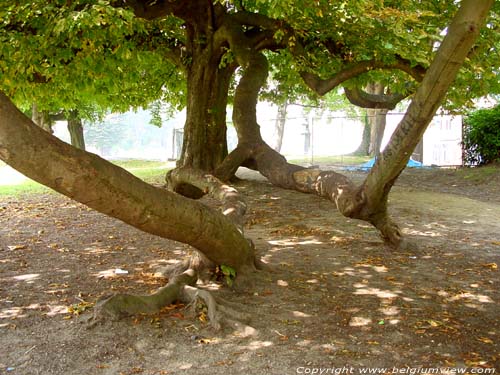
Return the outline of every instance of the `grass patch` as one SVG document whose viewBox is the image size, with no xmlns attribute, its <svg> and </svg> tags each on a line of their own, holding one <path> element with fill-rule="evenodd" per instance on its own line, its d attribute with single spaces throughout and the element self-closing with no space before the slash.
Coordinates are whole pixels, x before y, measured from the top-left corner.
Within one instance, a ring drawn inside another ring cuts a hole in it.
<svg viewBox="0 0 500 375">
<path fill-rule="evenodd" d="M 32 180 L 26 180 L 20 183 L 11 185 L 0 185 L 0 196 L 10 196 L 31 195 L 44 194 L 53 192 L 53 190 Z"/>
<path fill-rule="evenodd" d="M 111 161 L 112 163 L 121 167 L 127 170 L 134 175 L 151 184 L 160 184 L 164 183 L 165 176 L 166 172 L 170 169 L 165 162 L 158 161 L 138 160 L 121 160 L 119 161 Z M 7 185 L 0 185 L 0 197 L 6 197 L 13 196 L 18 197 L 24 195 L 36 195 L 54 192 L 53 190 L 32 180 L 28 179 L 21 182 Z M 6 165 L 3 162 L 3 165 L 0 164 L 0 168 Z M 0 170 L 0 179 L 1 177 L 1 168 Z"/>
<path fill-rule="evenodd" d="M 151 168 L 149 169 L 165 167 L 166 163 L 161 161 L 144 160 L 132 159 L 127 159 L 123 160 L 109 160 L 114 164 L 130 171 L 137 169 L 146 169 Z"/>
<path fill-rule="evenodd" d="M 313 158 L 313 163 L 316 164 L 346 165 L 355 165 L 362 164 L 371 159 L 371 156 L 363 156 L 349 155 L 345 156 L 341 155 L 334 156 L 319 156 Z M 311 157 L 305 157 L 301 158 L 292 159 L 288 160 L 290 163 L 299 164 L 311 163 Z"/>
<path fill-rule="evenodd" d="M 490 182 L 491 178 L 496 176 L 500 176 L 500 164 L 494 163 L 496 164 L 492 164 L 478 167 L 471 167 L 461 168 L 457 170 L 457 177 L 462 178 L 465 180 L 480 184 Z"/>
</svg>

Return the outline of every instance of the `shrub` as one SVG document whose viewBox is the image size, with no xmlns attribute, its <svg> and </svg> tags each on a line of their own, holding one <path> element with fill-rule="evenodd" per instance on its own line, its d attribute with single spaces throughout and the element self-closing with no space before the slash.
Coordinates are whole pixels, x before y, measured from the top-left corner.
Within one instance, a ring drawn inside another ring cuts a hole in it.
<svg viewBox="0 0 500 375">
<path fill-rule="evenodd" d="M 471 113 L 465 118 L 463 132 L 463 140 L 464 162 L 467 165 L 481 165 L 500 160 L 500 105 L 490 109 L 482 109 Z"/>
</svg>

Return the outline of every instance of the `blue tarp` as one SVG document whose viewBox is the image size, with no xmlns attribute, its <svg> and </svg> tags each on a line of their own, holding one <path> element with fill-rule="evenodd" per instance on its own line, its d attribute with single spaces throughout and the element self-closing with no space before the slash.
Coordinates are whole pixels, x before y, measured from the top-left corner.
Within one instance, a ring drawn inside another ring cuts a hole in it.
<svg viewBox="0 0 500 375">
<path fill-rule="evenodd" d="M 372 168 L 375 163 L 375 158 L 373 158 L 368 161 L 360 165 L 351 167 L 347 167 L 344 169 L 351 170 L 361 170 L 366 171 Z M 410 159 L 407 164 L 407 167 L 416 168 L 422 168 L 423 164 L 420 162 Z"/>
</svg>

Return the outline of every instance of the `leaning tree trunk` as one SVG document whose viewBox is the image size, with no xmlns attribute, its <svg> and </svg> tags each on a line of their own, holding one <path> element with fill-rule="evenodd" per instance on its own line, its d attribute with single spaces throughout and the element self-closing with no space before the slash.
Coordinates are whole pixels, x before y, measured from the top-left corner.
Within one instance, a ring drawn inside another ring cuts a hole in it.
<svg viewBox="0 0 500 375">
<path fill-rule="evenodd" d="M 78 114 L 78 111 L 71 111 L 67 121 L 67 125 L 71 140 L 71 145 L 79 149 L 85 150 L 85 142 L 84 137 L 83 126 L 82 121 Z"/>
<path fill-rule="evenodd" d="M 73 147 L 51 135 L 37 126 L 19 111 L 5 95 L 0 92 L 0 159 L 27 176 L 71 198 L 107 215 L 121 220 L 141 230 L 166 238 L 189 244 L 198 250 L 214 263 L 227 265 L 240 270 L 255 267 L 253 247 L 228 217 L 197 202 L 148 184 L 119 167 L 95 155 Z"/>
<path fill-rule="evenodd" d="M 452 22 L 434 60 L 429 68 L 415 94 L 406 114 L 393 134 L 389 143 L 376 162 L 360 189 L 359 194 L 363 196 L 364 204 L 360 207 L 357 217 L 367 220 L 377 227 L 389 242 L 397 244 L 401 239 L 401 234 L 398 228 L 389 218 L 387 212 L 387 201 L 388 195 L 395 181 L 406 165 L 414 149 L 420 141 L 427 127 L 462 65 L 479 34 L 480 29 L 484 23 L 494 0 L 487 0 L 479 2 L 472 0 L 464 0 Z"/>
<path fill-rule="evenodd" d="M 481 27 L 494 0 L 478 2 L 474 0 L 464 0 L 451 24 L 434 60 L 416 92 L 407 113 L 394 133 L 390 142 L 361 186 L 357 186 L 346 177 L 335 172 L 306 169 L 287 163 L 285 158 L 277 153 L 262 140 L 255 110 L 259 92 L 267 77 L 267 61 L 264 55 L 253 49 L 244 35 L 238 28 L 227 25 L 226 31 L 230 46 L 243 70 L 242 76 L 235 93 L 233 119 L 238 135 L 239 145 L 226 159 L 216 172 L 223 179 L 227 179 L 235 172 L 239 165 L 246 165 L 258 170 L 274 184 L 283 187 L 317 194 L 333 201 L 341 213 L 346 216 L 368 221 L 379 230 L 384 241 L 392 246 L 397 247 L 401 244 L 402 236 L 399 228 L 388 215 L 387 204 L 388 195 L 395 181 L 406 165 L 413 150 L 420 140 L 478 35 Z"/>
</svg>

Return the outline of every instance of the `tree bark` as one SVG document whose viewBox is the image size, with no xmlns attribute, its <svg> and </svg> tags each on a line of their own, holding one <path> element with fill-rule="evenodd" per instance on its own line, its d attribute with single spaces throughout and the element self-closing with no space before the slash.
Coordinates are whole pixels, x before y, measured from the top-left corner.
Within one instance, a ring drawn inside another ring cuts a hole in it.
<svg viewBox="0 0 500 375">
<path fill-rule="evenodd" d="M 222 55 L 222 50 L 217 48 L 213 45 L 214 41 L 208 37 L 207 45 L 193 46 L 192 61 L 187 70 L 187 98 L 186 111 L 187 115 L 184 130 L 183 146 L 180 159 L 176 165 L 180 168 L 191 168 L 206 171 L 213 171 L 224 159 L 227 155 L 226 122 L 226 111 L 230 81 L 235 68 L 232 64 L 224 67 L 219 66 Z M 191 44 L 196 45 L 196 40 L 207 39 L 207 36 L 191 31 L 187 36 L 192 40 Z"/>
<path fill-rule="evenodd" d="M 69 133 L 70 133 L 71 141 L 72 146 L 85 151 L 85 142 L 84 137 L 82 120 L 78 115 L 78 111 L 71 111 L 67 121 L 67 125 Z"/>
<path fill-rule="evenodd" d="M 380 154 L 381 145 L 386 125 L 386 116 L 389 110 L 381 108 L 383 109 L 367 109 L 368 117 L 370 124 L 370 136 L 369 155 L 373 157 L 378 157 Z M 379 83 L 370 83 L 367 88 L 367 93 L 375 95 L 384 95 L 384 86 Z"/>
<path fill-rule="evenodd" d="M 369 114 L 368 109 L 364 117 L 364 123 L 361 142 L 357 149 L 353 153 L 353 155 L 369 156 L 369 152 L 371 133 L 371 127 L 369 118 Z"/>
<path fill-rule="evenodd" d="M 166 238 L 189 244 L 201 252 L 214 263 L 227 265 L 239 270 L 254 267 L 254 259 L 253 246 L 230 220 L 222 214 L 202 204 L 148 184 L 124 170 L 93 154 L 75 148 L 60 140 L 38 127 L 19 111 L 4 94 L 0 92 L 0 159 L 27 176 L 73 199 L 109 216 L 117 218 L 141 230 Z"/>
</svg>

